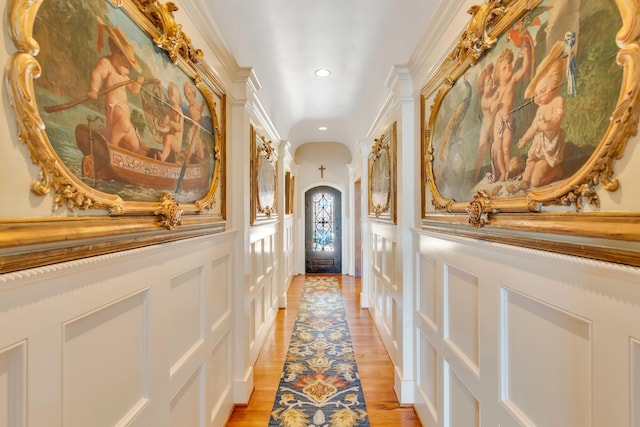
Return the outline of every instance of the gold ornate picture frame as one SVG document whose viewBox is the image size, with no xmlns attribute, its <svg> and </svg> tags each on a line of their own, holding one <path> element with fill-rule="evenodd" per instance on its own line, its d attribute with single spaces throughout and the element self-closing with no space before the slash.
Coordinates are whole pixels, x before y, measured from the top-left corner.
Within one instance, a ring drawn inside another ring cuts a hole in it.
<svg viewBox="0 0 640 427">
<path fill-rule="evenodd" d="M 204 61 L 202 51 L 194 47 L 174 19 L 175 3 L 139 0 L 71 0 L 49 1 L 9 0 L 7 11 L 10 34 L 17 50 L 6 66 L 6 78 L 18 126 L 20 140 L 27 145 L 31 159 L 40 169 L 40 175 L 32 182 L 31 191 L 40 196 L 53 194 L 54 209 L 65 212 L 66 217 L 1 220 L 0 227 L 10 230 L 0 242 L 0 246 L 9 254 L 0 264 L 0 272 L 216 232 L 224 231 L 224 200 L 225 92 Z M 12 255 L 26 250 L 34 256 Z"/>
<path fill-rule="evenodd" d="M 634 248 L 640 240 L 638 212 L 600 212 L 599 190 L 616 191 L 620 184 L 614 173 L 614 162 L 622 157 L 629 138 L 637 134 L 639 93 L 638 2 L 627 0 L 606 3 L 599 0 L 488 0 L 469 10 L 471 18 L 457 43 L 421 91 L 422 155 L 422 227 L 428 229 L 636 265 L 640 265 L 639 251 Z"/>
<path fill-rule="evenodd" d="M 277 155 L 270 142 L 263 137 L 258 135 L 255 128 L 252 125 L 250 129 L 251 149 L 252 156 L 251 165 L 251 224 L 261 221 L 273 220 L 277 219 Z"/>
<path fill-rule="evenodd" d="M 394 122 L 390 128 L 377 139 L 376 138 L 368 158 L 368 180 L 369 184 L 368 193 L 368 213 L 370 217 L 381 220 L 391 221 L 397 224 L 396 201 L 396 155 L 397 133 L 397 122 Z"/>
<path fill-rule="evenodd" d="M 285 174 L 285 214 L 290 215 L 294 213 L 294 202 L 295 182 L 295 178 L 289 170 Z"/>
</svg>

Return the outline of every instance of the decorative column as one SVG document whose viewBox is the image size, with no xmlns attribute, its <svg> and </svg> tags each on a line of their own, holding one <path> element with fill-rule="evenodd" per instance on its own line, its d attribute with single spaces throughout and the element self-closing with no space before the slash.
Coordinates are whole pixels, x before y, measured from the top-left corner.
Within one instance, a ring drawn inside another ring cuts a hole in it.
<svg viewBox="0 0 640 427">
<path fill-rule="evenodd" d="M 280 266 L 278 274 L 278 308 L 287 308 L 287 298 L 288 280 L 289 274 L 287 270 L 286 253 L 287 246 L 286 237 L 286 225 L 285 221 L 286 209 L 285 178 L 286 169 L 285 165 L 290 147 L 290 142 L 282 140 L 278 146 L 277 179 L 277 201 L 278 223 L 278 235 L 276 251 L 276 255 Z"/>
<path fill-rule="evenodd" d="M 371 227 L 367 212 L 368 212 L 368 190 L 369 186 L 368 167 L 368 158 L 371 148 L 367 140 L 362 140 L 357 143 L 359 149 L 361 164 L 361 217 L 362 219 L 361 228 L 362 276 L 361 281 L 361 308 L 368 308 L 370 305 L 370 296 L 372 267 L 371 244 Z"/>
<path fill-rule="evenodd" d="M 348 205 L 347 226 L 349 231 L 346 242 L 346 256 L 342 258 L 347 260 L 346 269 L 343 263 L 343 270 L 347 272 L 350 276 L 355 276 L 355 267 L 354 244 L 351 243 L 355 241 L 355 221 L 357 220 L 355 217 L 355 202 L 354 171 L 352 163 L 347 165 L 348 177 Z"/>
<path fill-rule="evenodd" d="M 228 105 L 231 111 L 227 121 L 227 163 L 226 216 L 228 229 L 236 233 L 233 266 L 235 287 L 233 296 L 234 354 L 235 365 L 233 375 L 234 388 L 233 393 L 235 403 L 248 403 L 253 387 L 253 367 L 250 360 L 250 345 L 249 314 L 245 305 L 245 296 L 249 291 L 251 276 L 249 227 L 250 223 L 250 104 L 249 100 L 253 97 L 260 87 L 254 72 L 248 68 L 241 68 L 234 81 L 233 92 L 228 95 Z"/>
<path fill-rule="evenodd" d="M 420 174 L 419 162 L 420 156 L 420 148 L 417 118 L 419 114 L 419 103 L 413 87 L 413 79 L 407 66 L 396 65 L 392 70 L 388 85 L 399 101 L 400 113 L 397 146 L 397 161 L 398 169 L 397 178 L 398 238 L 402 251 L 402 323 L 401 370 L 401 377 L 396 379 L 396 391 L 401 404 L 414 403 L 415 375 L 415 342 L 414 319 L 416 308 L 417 285 L 416 276 L 415 246 L 413 228 L 417 226 L 419 191 L 417 184 Z"/>
</svg>

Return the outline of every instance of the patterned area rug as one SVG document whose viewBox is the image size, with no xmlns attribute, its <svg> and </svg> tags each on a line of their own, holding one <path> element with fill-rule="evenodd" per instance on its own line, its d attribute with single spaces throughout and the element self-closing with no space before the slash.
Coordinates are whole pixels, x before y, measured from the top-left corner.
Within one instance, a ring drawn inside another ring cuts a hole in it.
<svg viewBox="0 0 640 427">
<path fill-rule="evenodd" d="M 336 277 L 313 276 L 306 278 L 299 308 L 281 379 L 269 423 L 271 427 L 339 427 L 370 426 L 369 422 L 341 294 Z"/>
</svg>

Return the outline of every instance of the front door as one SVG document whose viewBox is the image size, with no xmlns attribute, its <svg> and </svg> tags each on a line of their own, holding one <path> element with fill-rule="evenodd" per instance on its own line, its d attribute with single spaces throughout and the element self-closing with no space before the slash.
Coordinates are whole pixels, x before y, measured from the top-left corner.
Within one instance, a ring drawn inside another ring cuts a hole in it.
<svg viewBox="0 0 640 427">
<path fill-rule="evenodd" d="M 329 186 L 320 186 L 308 190 L 305 194 L 305 255 L 306 273 L 341 273 L 341 192 Z"/>
</svg>

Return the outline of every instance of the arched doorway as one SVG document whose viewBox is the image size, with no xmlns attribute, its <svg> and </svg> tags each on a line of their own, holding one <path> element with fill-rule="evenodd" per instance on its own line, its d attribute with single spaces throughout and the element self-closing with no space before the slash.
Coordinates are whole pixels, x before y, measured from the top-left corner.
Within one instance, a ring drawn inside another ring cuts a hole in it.
<svg viewBox="0 0 640 427">
<path fill-rule="evenodd" d="M 319 186 L 308 190 L 305 194 L 305 273 L 341 273 L 342 262 L 341 255 L 342 242 L 341 229 L 341 191 L 328 186 Z"/>
</svg>

